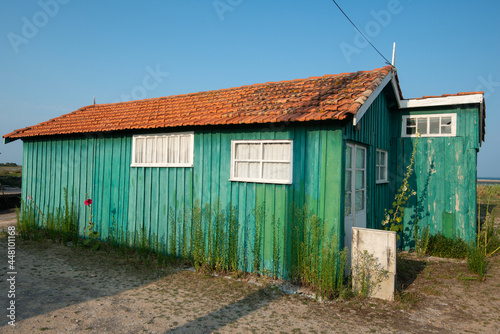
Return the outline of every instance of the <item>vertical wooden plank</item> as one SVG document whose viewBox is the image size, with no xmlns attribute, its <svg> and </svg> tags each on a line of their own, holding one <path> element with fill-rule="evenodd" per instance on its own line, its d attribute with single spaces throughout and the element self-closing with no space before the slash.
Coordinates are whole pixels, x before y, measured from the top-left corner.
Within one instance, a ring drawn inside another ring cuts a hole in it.
<svg viewBox="0 0 500 334">
<path fill-rule="evenodd" d="M 29 190 L 28 191 L 29 186 L 30 186 L 28 182 L 30 171 L 31 166 L 30 164 L 31 162 L 28 155 L 29 154 L 30 146 L 30 142 L 26 141 L 24 141 L 22 145 L 23 146 L 22 159 L 22 175 L 24 176 L 22 179 L 22 186 L 21 197 L 24 203 L 27 203 L 27 198 Z"/>
<path fill-rule="evenodd" d="M 316 215 L 318 212 L 318 200 L 319 178 L 319 161 L 320 144 L 319 137 L 320 133 L 318 129 L 314 128 L 306 132 L 306 139 L 305 144 L 307 148 L 305 152 L 305 202 L 309 210 L 312 210 Z"/>
<path fill-rule="evenodd" d="M 169 188 L 168 169 L 162 167 L 159 172 L 159 182 L 160 186 L 159 199 L 159 229 L 158 236 L 165 248 L 168 241 L 169 230 L 168 219 L 169 195 Z"/>
<path fill-rule="evenodd" d="M 224 132 L 219 135 L 220 140 L 219 153 L 220 158 L 218 173 L 219 191 L 219 195 L 221 202 L 226 207 L 232 205 L 232 198 L 231 194 L 232 188 L 229 180 L 230 176 L 231 156 L 231 133 L 226 133 Z"/>
<path fill-rule="evenodd" d="M 318 169 L 319 176 L 318 211 L 318 217 L 323 220 L 326 218 L 325 213 L 325 209 L 326 205 L 325 201 L 327 200 L 325 196 L 326 192 L 326 186 L 328 182 L 327 173 L 327 161 L 328 152 L 327 131 L 322 128 L 319 134 L 319 143 L 320 151 L 318 151 Z"/>
<path fill-rule="evenodd" d="M 67 186 L 68 204 L 72 201 L 73 195 L 75 188 L 75 184 L 74 182 L 76 166 L 75 163 L 75 140 L 75 138 L 68 139 L 68 157 L 67 161 L 68 169 L 68 181 Z"/>
<path fill-rule="evenodd" d="M 175 168 L 168 168 L 168 189 L 169 193 L 168 212 L 168 218 L 169 222 L 168 227 L 168 237 L 167 244 L 169 249 L 171 246 L 171 238 L 175 238 L 175 244 L 178 245 L 178 214 L 177 191 L 176 189 L 177 181 Z M 176 221 L 175 224 L 175 228 L 176 232 L 175 237 L 171 237 L 172 230 L 174 226 L 171 224 L 170 217 L 175 217 Z M 178 255 L 177 254 L 169 254 L 172 255 Z"/>
<path fill-rule="evenodd" d="M 61 139 L 59 143 L 61 148 L 61 173 L 60 192 L 61 199 L 58 207 L 62 209 L 64 205 L 64 187 L 68 192 L 68 187 L 69 181 L 68 177 L 69 173 L 68 157 L 69 153 L 69 141 L 66 139 Z"/>
<path fill-rule="evenodd" d="M 124 157 L 123 168 L 122 185 L 122 189 L 121 193 L 123 194 L 122 199 L 120 210 L 122 212 L 121 217 L 119 224 L 121 227 L 123 233 L 126 233 L 128 230 L 129 212 L 129 208 L 128 204 L 131 193 L 130 175 L 132 170 L 131 166 L 132 142 L 132 136 L 126 136 L 122 141 L 122 156 Z"/>
<path fill-rule="evenodd" d="M 202 205 L 205 205 L 207 203 L 211 204 L 212 202 L 211 194 L 212 184 L 212 175 L 211 171 L 212 161 L 212 136 L 211 132 L 207 132 L 203 134 L 203 156 L 202 187 Z"/>
<path fill-rule="evenodd" d="M 136 231 L 142 235 L 144 232 L 144 237 L 151 238 L 151 228 L 152 224 L 151 215 L 152 209 L 151 205 L 152 199 L 152 176 L 154 168 L 146 167 L 144 170 L 144 189 L 143 216 L 143 220 L 141 224 L 141 230 Z"/>
<path fill-rule="evenodd" d="M 121 213 L 121 211 L 126 208 L 120 206 L 120 199 L 123 195 L 124 191 L 122 187 L 123 171 L 126 165 L 123 153 L 123 138 L 118 136 L 110 138 L 109 146 L 112 151 L 110 158 L 111 185 L 109 207 L 108 209 L 109 213 L 107 217 L 108 223 L 108 230 L 114 234 L 114 237 L 118 236 L 119 224 Z"/>
<path fill-rule="evenodd" d="M 136 183 L 137 181 L 136 204 L 136 213 L 135 211 L 136 216 L 134 229 L 130 232 L 134 235 L 134 242 L 137 242 L 136 237 L 139 236 L 144 226 L 145 218 L 145 195 L 146 189 L 145 191 L 146 185 L 146 168 L 142 167 L 137 167 L 137 178 Z"/>
<path fill-rule="evenodd" d="M 128 234 L 127 237 L 129 244 L 133 242 L 133 237 L 132 233 L 134 233 L 136 229 L 137 223 L 138 206 L 137 202 L 138 196 L 139 171 L 140 167 L 130 167 L 129 178 L 129 182 L 130 186 L 129 186 L 128 209 L 127 229 L 125 232 Z"/>
<path fill-rule="evenodd" d="M 151 179 L 151 197 L 150 208 L 151 212 L 150 217 L 150 240 L 154 242 L 154 241 L 158 240 L 159 230 L 159 195 L 160 191 L 159 186 L 160 176 L 160 168 L 152 168 Z"/>
<path fill-rule="evenodd" d="M 325 212 L 324 217 L 327 230 L 330 233 L 336 234 L 337 238 L 341 237 L 339 231 L 341 223 L 340 219 L 344 212 L 342 204 L 343 200 L 342 183 L 343 149 L 342 134 L 341 130 L 330 129 L 327 133 L 326 143 L 327 151 L 325 158 L 326 162 L 326 179 L 324 192 L 325 202 Z"/>
<path fill-rule="evenodd" d="M 210 192 L 211 192 L 212 201 L 221 201 L 219 189 L 220 191 L 220 160 L 221 156 L 220 137 L 221 137 L 220 133 L 214 131 L 211 134 L 211 143 L 212 141 L 211 150 L 211 157 L 212 155 L 211 164 L 212 162 L 211 169 L 211 175 L 210 179 L 212 180 Z"/>
</svg>

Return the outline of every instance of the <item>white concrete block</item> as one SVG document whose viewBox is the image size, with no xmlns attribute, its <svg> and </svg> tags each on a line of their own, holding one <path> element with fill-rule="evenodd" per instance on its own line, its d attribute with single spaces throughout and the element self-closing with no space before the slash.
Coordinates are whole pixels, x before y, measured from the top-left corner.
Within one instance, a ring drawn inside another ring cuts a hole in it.
<svg viewBox="0 0 500 334">
<path fill-rule="evenodd" d="M 396 287 L 396 254 L 397 236 L 396 232 L 352 227 L 352 251 L 351 251 L 353 282 L 353 289 L 360 291 L 363 286 L 368 295 L 366 296 L 393 301 Z"/>
</svg>

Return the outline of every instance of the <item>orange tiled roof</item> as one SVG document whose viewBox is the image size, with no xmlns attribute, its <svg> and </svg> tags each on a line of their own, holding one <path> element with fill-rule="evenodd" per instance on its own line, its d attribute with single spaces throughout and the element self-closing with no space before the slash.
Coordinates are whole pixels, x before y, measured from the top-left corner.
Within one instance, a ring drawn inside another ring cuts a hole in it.
<svg viewBox="0 0 500 334">
<path fill-rule="evenodd" d="M 11 139 L 53 135 L 103 132 L 205 125 L 220 125 L 310 121 L 327 120 L 342 120 L 356 113 L 361 106 L 391 70 L 391 65 L 375 70 L 324 76 L 298 80 L 259 84 L 234 88 L 119 103 L 91 105 L 39 124 L 15 131 L 3 137 Z"/>
</svg>

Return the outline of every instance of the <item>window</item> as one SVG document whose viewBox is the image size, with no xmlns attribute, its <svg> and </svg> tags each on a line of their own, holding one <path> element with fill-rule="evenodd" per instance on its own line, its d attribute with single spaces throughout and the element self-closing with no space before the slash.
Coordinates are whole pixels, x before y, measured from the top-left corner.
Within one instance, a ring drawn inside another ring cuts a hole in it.
<svg viewBox="0 0 500 334">
<path fill-rule="evenodd" d="M 388 152 L 384 150 L 377 149 L 376 152 L 376 182 L 377 184 L 382 183 L 387 183 L 388 181 L 387 173 L 388 167 Z"/>
<path fill-rule="evenodd" d="M 245 141 L 232 141 L 231 154 L 231 181 L 237 181 L 288 184 L 292 183 L 292 140 L 247 140 Z"/>
<path fill-rule="evenodd" d="M 177 133 L 165 134 L 143 135 L 137 135 L 133 136 L 132 155 L 132 167 L 193 167 L 193 145 L 194 135 L 191 131 L 190 133 Z"/>
<path fill-rule="evenodd" d="M 417 135 L 417 131 L 423 137 L 456 136 L 456 114 L 435 114 L 431 115 L 419 115 L 403 116 L 402 137 L 413 137 Z"/>
</svg>

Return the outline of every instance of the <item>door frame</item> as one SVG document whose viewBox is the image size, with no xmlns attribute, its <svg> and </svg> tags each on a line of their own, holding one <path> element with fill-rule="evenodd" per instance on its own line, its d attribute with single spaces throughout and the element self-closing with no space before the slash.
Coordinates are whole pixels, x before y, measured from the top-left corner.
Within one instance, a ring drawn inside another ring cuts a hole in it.
<svg viewBox="0 0 500 334">
<path fill-rule="evenodd" d="M 368 157 L 369 146 L 358 143 L 350 142 L 345 142 L 344 155 L 345 159 L 343 169 L 343 182 L 344 186 L 343 193 L 344 208 L 343 212 L 344 218 L 344 232 L 345 236 L 344 241 L 344 246 L 347 247 L 349 252 L 351 251 L 352 235 L 352 227 L 359 227 L 366 228 L 367 224 L 367 201 Z M 363 209 L 358 211 L 358 214 L 356 210 L 356 191 L 363 191 Z M 360 168 L 357 167 L 357 161 L 356 161 L 358 149 L 364 150 L 364 166 Z M 362 187 L 356 189 L 356 173 L 361 171 L 363 172 L 363 178 Z M 350 189 L 350 203 L 347 202 L 348 189 Z M 348 172 L 350 172 L 351 176 L 350 184 L 348 184 Z M 348 157 L 348 152 L 347 148 L 351 148 L 350 157 Z M 350 208 L 350 214 L 346 215 L 347 209 Z M 350 167 L 347 165 L 350 160 Z"/>
</svg>

